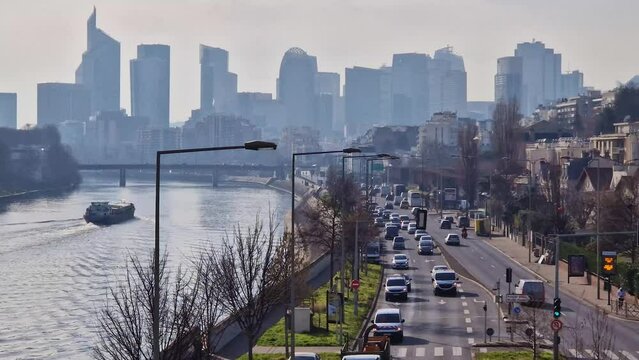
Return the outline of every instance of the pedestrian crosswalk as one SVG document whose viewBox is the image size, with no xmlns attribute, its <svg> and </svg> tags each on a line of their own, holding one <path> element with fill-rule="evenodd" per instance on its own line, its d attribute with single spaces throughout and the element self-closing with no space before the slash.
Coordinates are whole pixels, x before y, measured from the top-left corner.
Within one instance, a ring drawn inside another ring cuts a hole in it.
<svg viewBox="0 0 639 360">
<path fill-rule="evenodd" d="M 455 357 L 461 357 L 466 351 L 467 357 L 470 353 L 469 347 L 465 349 L 461 347 L 450 346 L 446 347 L 441 346 L 431 347 L 411 347 L 391 346 L 391 353 L 394 358 L 430 358 L 434 357 L 444 359 Z"/>
<path fill-rule="evenodd" d="M 393 345 L 391 349 L 391 354 L 393 358 L 404 358 L 408 359 L 415 358 L 434 358 L 439 359 L 460 358 L 471 358 L 471 353 L 485 353 L 489 351 L 487 347 L 471 347 L 474 343 L 474 339 L 469 339 L 469 346 L 430 346 L 426 347 L 412 346 L 401 346 Z M 616 351 L 605 350 L 601 351 L 601 355 L 598 357 L 596 352 L 592 349 L 584 349 L 580 351 L 573 349 L 568 349 L 568 357 L 574 359 L 590 359 L 603 358 L 613 360 L 639 360 L 639 351 L 614 350 Z"/>
</svg>

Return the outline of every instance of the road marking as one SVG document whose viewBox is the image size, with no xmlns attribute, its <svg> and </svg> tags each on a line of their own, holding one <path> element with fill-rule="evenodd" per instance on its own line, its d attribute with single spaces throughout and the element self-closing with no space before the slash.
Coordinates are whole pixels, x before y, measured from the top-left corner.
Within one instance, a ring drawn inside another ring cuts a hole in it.
<svg viewBox="0 0 639 360">
<path fill-rule="evenodd" d="M 487 348 L 483 347 L 479 349 L 480 353 L 487 353 Z"/>
<path fill-rule="evenodd" d="M 467 323 L 471 323 L 471 318 L 465 318 L 465 322 Z"/>
<path fill-rule="evenodd" d="M 468 333 L 472 333 L 473 332 L 473 328 L 472 327 L 468 327 L 466 328 L 467 332 Z"/>
<path fill-rule="evenodd" d="M 584 350 L 585 352 L 588 356 L 593 357 L 595 356 L 593 351 L 589 349 L 586 349 Z"/>
<path fill-rule="evenodd" d="M 443 353 L 444 351 L 443 347 L 435 347 L 434 350 L 434 356 L 439 357 L 443 357 Z"/>
<path fill-rule="evenodd" d="M 468 343 L 469 345 L 473 345 L 474 343 L 474 338 L 468 338 Z"/>
<path fill-rule="evenodd" d="M 480 300 L 474 299 L 472 300 L 476 303 L 483 303 L 487 302 L 484 300 Z"/>
<path fill-rule="evenodd" d="M 493 268 L 496 268 L 493 264 L 489 265 Z"/>
<path fill-rule="evenodd" d="M 460 298 L 461 300 L 465 300 L 466 298 L 466 297 L 462 295 Z"/>
<path fill-rule="evenodd" d="M 469 315 L 470 313 L 471 312 L 467 309 L 464 309 L 464 315 Z"/>
<path fill-rule="evenodd" d="M 485 258 L 484 257 L 480 257 L 481 260 L 485 260 Z"/>
<path fill-rule="evenodd" d="M 399 348 L 398 348 L 396 357 L 406 357 L 407 353 L 407 348 L 405 347 L 401 347 Z"/>
<path fill-rule="evenodd" d="M 614 360 L 619 360 L 619 358 L 615 353 L 610 350 L 604 350 L 604 351 L 609 359 Z"/>
<path fill-rule="evenodd" d="M 637 360 L 637 358 L 633 356 L 630 352 L 622 350 L 621 353 L 629 360 Z"/>
<path fill-rule="evenodd" d="M 453 356 L 461 356 L 462 354 L 462 348 L 460 347 L 453 347 Z"/>
<path fill-rule="evenodd" d="M 416 349 L 416 357 L 424 357 L 425 355 L 425 353 L 426 349 L 421 347 Z"/>
<path fill-rule="evenodd" d="M 463 303 L 462 301 L 462 306 L 466 307 L 467 305 L 468 307 L 468 303 L 464 301 Z"/>
<path fill-rule="evenodd" d="M 577 353 L 576 349 L 568 349 L 568 350 L 570 353 L 572 357 L 578 357 L 578 351 Z"/>
<path fill-rule="evenodd" d="M 446 304 L 446 303 L 443 299 L 438 302 L 440 305 Z"/>
<path fill-rule="evenodd" d="M 464 291 L 460 286 L 457 291 L 460 293 L 463 293 Z"/>
</svg>

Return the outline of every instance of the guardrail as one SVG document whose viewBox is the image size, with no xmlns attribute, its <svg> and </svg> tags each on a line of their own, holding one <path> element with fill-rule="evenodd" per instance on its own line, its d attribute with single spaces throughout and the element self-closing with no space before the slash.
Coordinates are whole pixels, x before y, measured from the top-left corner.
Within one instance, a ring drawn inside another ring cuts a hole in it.
<svg viewBox="0 0 639 360">
<path fill-rule="evenodd" d="M 619 300 L 613 300 L 611 303 L 611 311 L 617 315 L 622 316 L 629 319 L 639 320 L 639 305 L 635 304 L 630 304 L 624 301 L 623 305 L 620 306 Z"/>
</svg>

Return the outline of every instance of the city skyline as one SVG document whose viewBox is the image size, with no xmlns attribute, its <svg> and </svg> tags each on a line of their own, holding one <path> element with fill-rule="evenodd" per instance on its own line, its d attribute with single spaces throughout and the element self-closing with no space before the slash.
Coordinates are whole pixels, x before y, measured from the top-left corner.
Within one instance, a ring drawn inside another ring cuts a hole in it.
<svg viewBox="0 0 639 360">
<path fill-rule="evenodd" d="M 621 34 L 631 33 L 632 15 L 639 10 L 639 4 L 627 1 L 590 7 L 591 1 L 556 3 L 542 0 L 534 5 L 514 4 L 500 0 L 441 4 L 431 1 L 408 1 L 390 6 L 380 1 L 363 3 L 355 1 L 344 3 L 335 1 L 311 2 L 302 6 L 290 1 L 282 1 L 275 4 L 253 1 L 242 4 L 229 3 L 213 4 L 200 2 L 174 3 L 166 1 L 158 4 L 140 0 L 133 3 L 95 1 L 99 14 L 98 26 L 121 44 L 121 106 L 131 113 L 128 62 L 134 58 L 137 45 L 145 43 L 162 43 L 172 47 L 171 102 L 171 122 L 184 121 L 199 104 L 199 76 L 198 47 L 202 44 L 223 48 L 230 53 L 229 71 L 238 74 L 238 91 L 276 93 L 275 84 L 282 55 L 287 49 L 297 46 L 317 57 L 319 72 L 338 72 L 344 80 L 344 68 L 356 66 L 376 68 L 384 64 L 390 65 L 394 53 L 417 52 L 433 55 L 436 49 L 449 45 L 464 57 L 468 79 L 468 100 L 493 100 L 496 58 L 511 55 L 516 44 L 536 39 L 563 55 L 564 71 L 579 69 L 584 73 L 585 85 L 607 90 L 615 86 L 617 81 L 625 82 L 639 72 L 632 62 L 636 52 Z M 0 58 L 0 92 L 18 92 L 18 126 L 36 122 L 36 84 L 48 82 L 73 82 L 73 70 L 86 47 L 86 19 L 94 5 L 73 0 L 66 0 L 55 4 L 29 1 L 12 3 L 12 11 L 0 14 L 0 39 L 3 54 L 14 54 Z M 579 19 L 566 18 L 565 13 L 579 5 Z M 20 37 L 14 37 L 16 28 L 22 29 Z M 378 26 L 381 17 L 388 26 Z M 614 8 L 614 16 L 603 19 Z M 38 47 L 25 46 L 38 43 Z"/>
</svg>

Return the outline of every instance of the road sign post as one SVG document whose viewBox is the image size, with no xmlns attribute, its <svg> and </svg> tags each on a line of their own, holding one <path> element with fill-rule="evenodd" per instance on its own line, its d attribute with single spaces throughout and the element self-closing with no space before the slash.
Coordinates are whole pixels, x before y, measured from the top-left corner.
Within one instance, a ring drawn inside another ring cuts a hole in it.
<svg viewBox="0 0 639 360">
<path fill-rule="evenodd" d="M 484 343 L 488 342 L 487 341 L 486 337 L 487 333 L 487 305 L 485 301 L 483 306 L 484 314 L 484 328 L 485 332 L 484 339 Z"/>
<path fill-rule="evenodd" d="M 555 332 L 559 332 L 562 329 L 563 325 L 562 321 L 557 319 L 553 319 L 555 320 L 552 320 L 550 325 L 552 330 Z"/>
<path fill-rule="evenodd" d="M 486 328 L 485 334 L 488 335 L 489 339 L 489 341 L 492 341 L 492 337 L 494 333 L 494 330 L 492 328 L 488 328 L 487 330 Z"/>
<path fill-rule="evenodd" d="M 355 290 L 357 290 L 360 286 L 360 281 L 357 279 L 353 279 L 351 282 L 351 288 Z"/>
</svg>

